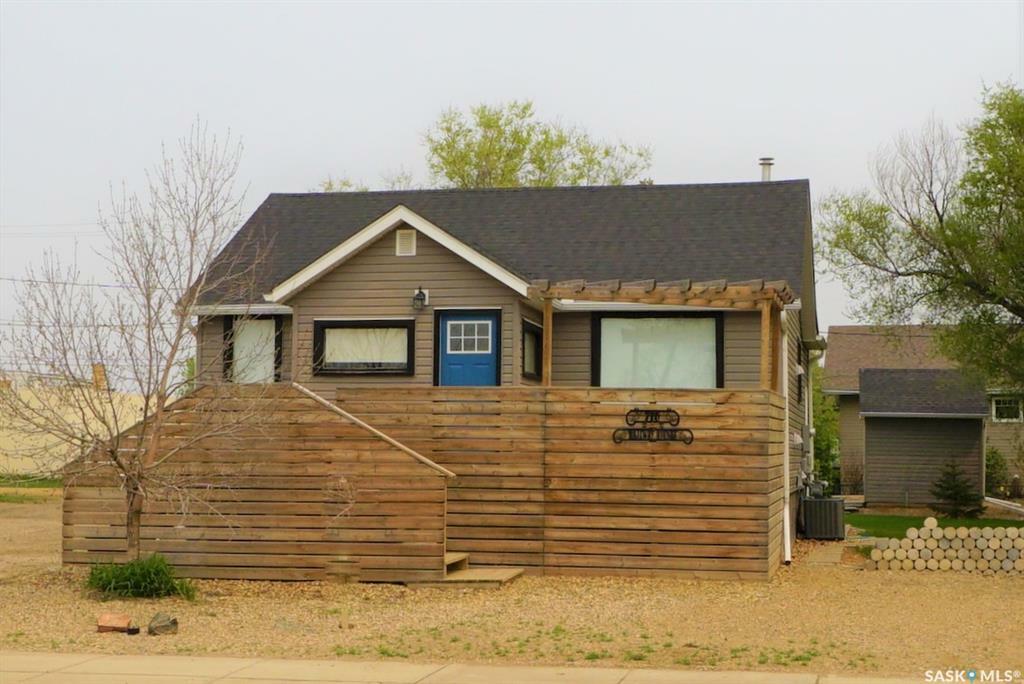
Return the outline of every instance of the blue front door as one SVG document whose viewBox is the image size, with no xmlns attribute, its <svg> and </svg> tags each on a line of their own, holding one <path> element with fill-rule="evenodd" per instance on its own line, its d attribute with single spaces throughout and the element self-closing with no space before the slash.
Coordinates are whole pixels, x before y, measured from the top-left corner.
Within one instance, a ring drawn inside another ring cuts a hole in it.
<svg viewBox="0 0 1024 684">
<path fill-rule="evenodd" d="M 438 317 L 439 332 L 438 357 L 439 365 L 438 384 L 444 386 L 494 386 L 499 384 L 499 312 L 452 311 L 440 313 Z"/>
</svg>

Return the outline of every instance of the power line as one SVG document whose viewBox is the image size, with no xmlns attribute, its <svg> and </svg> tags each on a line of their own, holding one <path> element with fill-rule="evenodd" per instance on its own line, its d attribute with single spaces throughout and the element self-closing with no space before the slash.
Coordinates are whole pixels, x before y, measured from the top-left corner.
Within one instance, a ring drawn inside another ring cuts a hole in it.
<svg viewBox="0 0 1024 684">
<path fill-rule="evenodd" d="M 26 278 L 4 277 L 0 277 L 0 281 L 4 281 L 31 284 L 41 284 L 106 288 L 113 288 L 130 289 L 131 286 L 123 284 L 97 283 L 78 282 L 70 281 L 50 281 Z M 156 288 L 160 290 L 165 288 Z"/>
<path fill-rule="evenodd" d="M 104 231 L 75 231 L 53 232 L 12 232 L 0 231 L 0 238 L 44 238 L 65 237 L 92 236 L 105 235 Z"/>
<path fill-rule="evenodd" d="M 0 224 L 0 228 L 33 228 L 56 227 L 68 227 L 91 226 L 101 225 L 95 221 L 90 221 L 88 222 L 49 223 L 35 223 L 13 224 Z"/>
</svg>

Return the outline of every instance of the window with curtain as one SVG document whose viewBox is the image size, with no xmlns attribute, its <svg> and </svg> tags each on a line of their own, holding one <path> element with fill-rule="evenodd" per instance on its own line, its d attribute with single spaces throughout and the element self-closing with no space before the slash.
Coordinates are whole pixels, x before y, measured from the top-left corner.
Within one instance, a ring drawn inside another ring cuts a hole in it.
<svg viewBox="0 0 1024 684">
<path fill-rule="evenodd" d="M 344 373 L 378 373 L 413 374 L 413 321 L 398 320 L 394 321 L 316 321 L 314 325 L 314 370 L 319 374 Z"/>
<path fill-rule="evenodd" d="M 600 317 L 594 332 L 601 336 L 595 349 L 599 356 L 596 365 L 599 372 L 599 385 L 604 387 L 680 388 L 714 388 L 718 386 L 718 319 L 713 317 L 617 317 L 609 315 Z"/>
<path fill-rule="evenodd" d="M 276 323 L 274 319 L 264 318 L 236 318 L 232 323 L 229 342 L 231 344 L 230 381 L 237 383 L 268 383 L 275 381 L 276 343 Z"/>
</svg>

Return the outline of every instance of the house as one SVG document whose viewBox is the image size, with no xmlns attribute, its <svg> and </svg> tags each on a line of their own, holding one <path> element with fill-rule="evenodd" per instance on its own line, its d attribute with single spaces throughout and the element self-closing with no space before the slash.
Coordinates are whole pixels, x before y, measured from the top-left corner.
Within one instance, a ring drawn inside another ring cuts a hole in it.
<svg viewBox="0 0 1024 684">
<path fill-rule="evenodd" d="M 70 384 L 67 377 L 0 369 L 0 392 L 13 392 L 9 405 L 19 407 L 19 416 L 0 414 L 0 474 L 33 475 L 51 475 L 59 472 L 67 463 L 78 455 L 78 447 L 33 425 L 31 420 L 38 414 L 58 418 L 69 432 L 89 433 L 102 432 L 104 420 L 119 421 L 129 424 L 142 416 L 144 401 L 141 395 L 112 390 L 108 386 L 107 371 L 103 364 L 92 364 L 90 378 L 77 378 Z M 103 417 L 80 409 L 86 405 L 102 406 Z"/>
<path fill-rule="evenodd" d="M 440 526 L 446 551 L 471 555 L 473 565 L 509 565 L 543 573 L 685 574 L 690 576 L 767 578 L 789 557 L 798 495 L 813 452 L 807 370 L 811 351 L 823 347 L 817 326 L 808 181 L 688 185 L 276 194 L 265 199 L 222 252 L 211 271 L 215 280 L 234 269 L 253 274 L 245 297 L 237 289 L 213 291 L 198 308 L 197 375 L 201 385 L 292 383 L 296 390 L 338 408 L 422 460 L 450 472 Z M 379 506 L 366 508 L 365 516 L 381 516 Z M 396 514 L 389 524 L 409 525 Z"/>
<path fill-rule="evenodd" d="M 890 411 L 904 414 L 931 413 L 931 410 L 915 410 L 917 403 L 913 392 L 927 392 L 915 386 L 903 386 L 897 379 L 900 373 L 880 374 L 879 369 L 906 371 L 917 370 L 948 371 L 954 368 L 953 362 L 942 354 L 935 342 L 935 328 L 921 325 L 904 326 L 831 326 L 828 335 L 828 351 L 824 362 L 823 392 L 836 397 L 839 410 L 839 434 L 842 489 L 844 493 L 868 495 L 866 466 L 867 410 L 864 405 L 863 377 L 866 372 L 883 384 L 891 402 L 906 399 L 905 407 Z M 986 448 L 997 448 L 1019 473 L 1024 452 L 1024 413 L 1021 397 L 994 387 L 985 392 L 983 455 Z M 910 481 L 892 483 L 890 493 L 898 504 L 904 497 L 891 492 L 907 492 L 915 488 Z M 943 377 L 942 373 L 911 373 L 906 377 L 918 377 L 924 386 Z M 977 405 L 970 406 L 970 434 L 975 431 Z M 945 428 L 951 427 L 948 410 L 936 412 L 947 417 Z M 905 478 L 906 470 L 890 473 L 892 477 Z M 940 385 L 948 388 L 952 381 L 947 377 Z M 925 424 L 904 421 L 902 427 Z M 940 394 L 946 390 L 932 387 L 935 393 Z M 963 435 L 963 439 L 974 439 L 969 435 Z M 910 439 L 909 429 L 904 438 Z M 958 423 L 963 427 L 969 423 Z"/>
</svg>

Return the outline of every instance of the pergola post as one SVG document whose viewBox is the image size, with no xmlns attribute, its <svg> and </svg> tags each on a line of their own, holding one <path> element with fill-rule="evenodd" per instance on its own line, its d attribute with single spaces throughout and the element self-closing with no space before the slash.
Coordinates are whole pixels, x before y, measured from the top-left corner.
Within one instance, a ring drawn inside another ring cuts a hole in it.
<svg viewBox="0 0 1024 684">
<path fill-rule="evenodd" d="M 553 300 L 545 297 L 543 307 L 542 352 L 542 382 L 543 386 L 552 386 L 553 321 Z"/>
<path fill-rule="evenodd" d="M 760 305 L 761 311 L 760 340 L 761 344 L 760 353 L 760 380 L 762 389 L 773 389 L 773 326 L 773 308 L 770 300 L 763 300 Z"/>
</svg>

